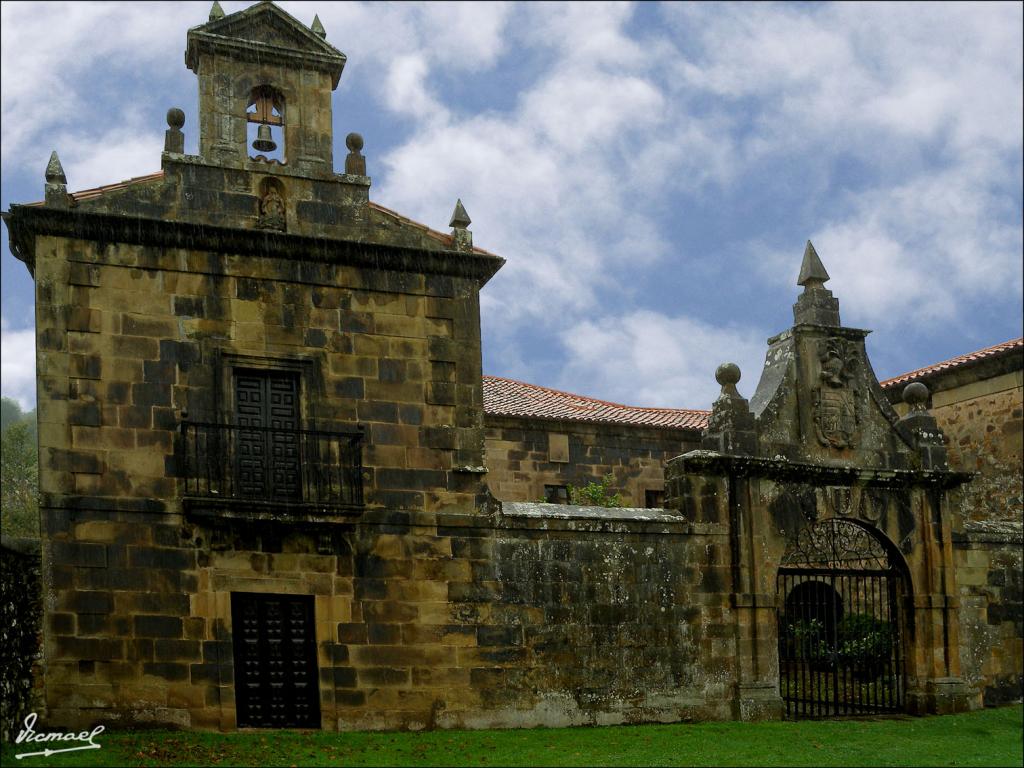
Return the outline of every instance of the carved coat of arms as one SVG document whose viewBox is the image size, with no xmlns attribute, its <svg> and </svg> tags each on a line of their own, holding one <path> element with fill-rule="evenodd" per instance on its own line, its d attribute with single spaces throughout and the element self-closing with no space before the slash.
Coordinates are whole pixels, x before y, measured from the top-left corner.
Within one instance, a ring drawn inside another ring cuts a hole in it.
<svg viewBox="0 0 1024 768">
<path fill-rule="evenodd" d="M 813 389 L 813 417 L 818 439 L 823 445 L 835 448 L 847 448 L 853 445 L 858 425 L 857 392 L 850 384 L 857 353 L 856 348 L 844 339 L 833 338 L 822 341 L 819 345 L 818 354 L 821 367 L 819 385 Z"/>
</svg>

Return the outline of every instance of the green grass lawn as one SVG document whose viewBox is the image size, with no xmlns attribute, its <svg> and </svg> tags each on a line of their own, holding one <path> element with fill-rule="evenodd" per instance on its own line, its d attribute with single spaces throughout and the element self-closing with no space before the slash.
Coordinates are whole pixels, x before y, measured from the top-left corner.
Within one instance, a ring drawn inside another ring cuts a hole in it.
<svg viewBox="0 0 1024 768">
<path fill-rule="evenodd" d="M 167 731 L 107 732 L 97 738 L 103 749 L 19 760 L 14 755 L 31 750 L 6 744 L 2 750 L 3 765 L 92 766 L 306 766 L 429 765 L 528 766 L 653 765 L 720 766 L 726 765 L 853 766 L 1021 766 L 1024 710 L 1018 705 L 949 716 L 916 718 L 906 717 L 809 722 L 715 723 L 495 731 L 437 731 L 421 733 L 340 733 L 277 731 L 222 734 Z"/>
</svg>

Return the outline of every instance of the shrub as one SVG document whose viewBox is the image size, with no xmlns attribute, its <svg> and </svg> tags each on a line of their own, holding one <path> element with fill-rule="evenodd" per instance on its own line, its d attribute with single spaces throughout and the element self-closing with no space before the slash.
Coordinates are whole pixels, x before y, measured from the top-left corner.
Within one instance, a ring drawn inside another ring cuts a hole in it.
<svg viewBox="0 0 1024 768">
<path fill-rule="evenodd" d="M 607 474 L 598 482 L 589 482 L 586 486 L 578 487 L 571 485 L 567 485 L 571 504 L 583 506 L 614 507 L 621 507 L 625 506 L 620 494 L 611 490 L 610 486 L 614 479 L 612 474 Z"/>
</svg>

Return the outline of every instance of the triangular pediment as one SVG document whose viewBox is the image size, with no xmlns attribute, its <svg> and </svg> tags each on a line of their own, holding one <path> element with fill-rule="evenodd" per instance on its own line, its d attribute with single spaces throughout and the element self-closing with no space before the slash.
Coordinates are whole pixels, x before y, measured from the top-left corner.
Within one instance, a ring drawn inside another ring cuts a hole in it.
<svg viewBox="0 0 1024 768">
<path fill-rule="evenodd" d="M 306 25 L 271 2 L 261 2 L 243 10 L 189 29 L 186 56 L 187 65 L 192 69 L 196 68 L 199 48 L 213 48 L 239 58 L 259 57 L 261 52 L 268 53 L 294 61 L 305 61 L 317 68 L 336 69 L 335 85 L 346 60 L 346 56 Z"/>
<path fill-rule="evenodd" d="M 194 28 L 197 31 L 246 42 L 252 42 L 283 47 L 298 51 L 338 55 L 339 51 L 313 33 L 311 29 L 272 3 L 262 2 L 249 8 Z"/>
</svg>

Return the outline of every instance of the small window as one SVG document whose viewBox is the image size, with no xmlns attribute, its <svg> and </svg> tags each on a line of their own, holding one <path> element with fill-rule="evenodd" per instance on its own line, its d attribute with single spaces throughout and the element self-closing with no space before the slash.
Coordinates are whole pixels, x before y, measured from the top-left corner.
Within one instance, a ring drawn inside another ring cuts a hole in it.
<svg viewBox="0 0 1024 768">
<path fill-rule="evenodd" d="M 663 508 L 664 504 L 664 491 L 656 489 L 649 489 L 645 491 L 645 508 Z"/>
<path fill-rule="evenodd" d="M 544 487 L 545 491 L 544 496 L 546 502 L 556 504 L 569 504 L 569 496 L 567 486 L 563 485 L 546 485 Z"/>
</svg>

